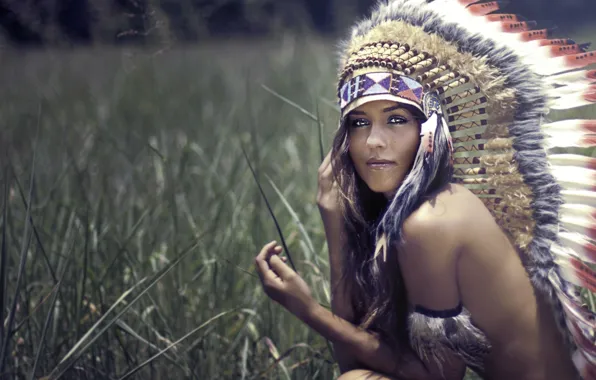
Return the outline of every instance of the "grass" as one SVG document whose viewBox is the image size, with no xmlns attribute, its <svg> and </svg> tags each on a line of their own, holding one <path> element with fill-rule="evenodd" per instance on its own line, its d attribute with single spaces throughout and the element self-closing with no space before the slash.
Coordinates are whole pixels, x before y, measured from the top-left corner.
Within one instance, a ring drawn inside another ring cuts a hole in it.
<svg viewBox="0 0 596 380">
<path fill-rule="evenodd" d="M 311 39 L 307 44 L 284 35 L 279 40 L 248 45 L 236 42 L 210 46 L 179 48 L 159 52 L 109 48 L 67 51 L 12 52 L 2 56 L 0 107 L 3 123 L 0 139 L 11 148 L 2 157 L 1 291 L 3 352 L 2 375 L 27 378 L 131 378 L 330 379 L 338 374 L 327 342 L 265 296 L 253 268 L 253 258 L 265 242 L 283 237 L 294 264 L 322 304 L 329 304 L 328 265 L 324 234 L 315 201 L 317 167 L 330 145 L 338 114 L 334 106 L 335 60 L 328 43 Z M 263 195 L 256 185 L 247 158 L 262 186 Z"/>
</svg>

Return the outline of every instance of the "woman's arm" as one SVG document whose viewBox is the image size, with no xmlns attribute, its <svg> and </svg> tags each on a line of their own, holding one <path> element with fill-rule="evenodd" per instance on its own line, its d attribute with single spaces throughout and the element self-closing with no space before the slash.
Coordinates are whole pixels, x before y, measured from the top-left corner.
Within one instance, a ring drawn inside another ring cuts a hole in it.
<svg viewBox="0 0 596 380">
<path fill-rule="evenodd" d="M 363 364 L 358 367 L 368 369 L 393 376 L 397 380 L 410 380 L 437 379 L 423 368 L 422 364 L 417 358 L 393 348 L 381 341 L 377 335 L 368 332 L 356 326 L 317 304 L 300 317 L 303 321 L 325 338 L 333 342 L 335 347 L 341 347 L 342 354 L 349 358 L 358 358 L 358 362 Z"/>
<path fill-rule="evenodd" d="M 282 249 L 275 241 L 265 245 L 254 261 L 265 292 L 270 298 L 279 303 L 320 334 L 342 348 L 349 356 L 354 357 L 367 369 L 392 375 L 398 380 L 424 380 L 437 379 L 427 372 L 420 361 L 384 343 L 376 336 L 356 326 L 319 305 L 317 301 L 312 297 L 308 286 L 304 280 L 278 256 Z"/>
<path fill-rule="evenodd" d="M 331 309 L 334 314 L 353 324 L 354 320 L 354 315 L 348 291 L 345 283 L 342 279 L 342 262 L 341 255 L 342 241 L 341 233 L 342 229 L 341 220 L 341 215 L 332 210 L 328 210 L 323 207 L 319 207 L 321 216 L 323 222 L 329 254 L 330 277 L 331 297 Z M 358 363 L 356 359 L 342 344 L 332 341 L 335 359 L 338 363 L 341 373 L 358 368 Z"/>
<path fill-rule="evenodd" d="M 331 302 L 331 308 L 334 314 L 350 322 L 354 322 L 354 315 L 348 291 L 342 278 L 342 262 L 341 251 L 343 246 L 342 242 L 343 218 L 339 206 L 339 193 L 337 183 L 333 177 L 331 158 L 332 152 L 329 152 L 318 169 L 318 188 L 316 200 L 324 227 L 328 249 L 330 272 Z M 332 342 L 336 360 L 342 373 L 359 367 L 357 361 L 342 345 Z"/>
</svg>

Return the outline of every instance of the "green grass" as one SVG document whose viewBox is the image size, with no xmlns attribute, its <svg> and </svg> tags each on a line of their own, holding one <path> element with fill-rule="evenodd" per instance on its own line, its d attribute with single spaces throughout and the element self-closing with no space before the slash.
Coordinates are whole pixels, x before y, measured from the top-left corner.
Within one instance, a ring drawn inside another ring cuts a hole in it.
<svg viewBox="0 0 596 380">
<path fill-rule="evenodd" d="M 57 375 L 67 368 L 66 377 L 117 378 L 124 376 L 197 327 L 204 326 L 174 347 L 146 364 L 136 375 L 143 378 L 331 378 L 335 367 L 326 342 L 265 296 L 253 268 L 253 258 L 265 242 L 279 237 L 240 148 L 242 143 L 270 202 L 298 270 L 312 285 L 315 296 L 324 304 L 329 304 L 327 259 L 323 230 L 315 204 L 316 172 L 320 161 L 319 124 L 265 89 L 263 85 L 315 112 L 318 106 L 327 150 L 338 112 L 321 100 L 333 101 L 334 61 L 325 45 L 316 42 L 305 44 L 289 40 L 252 45 L 230 44 L 223 47 L 182 48 L 160 52 L 107 49 L 13 54 L 2 57 L 3 72 L 0 111 L 3 117 L 2 139 L 11 145 L 1 183 L 8 185 L 5 227 L 7 261 L 5 306 L 12 303 L 21 261 L 23 265 L 13 329 L 5 371 L 28 376 Z M 146 292 L 135 300 L 156 277 L 162 275 Z M 25 229 L 28 212 L 33 225 Z M 124 299 L 119 297 L 133 287 Z M 64 359 L 73 347 L 74 354 Z"/>
<path fill-rule="evenodd" d="M 315 203 L 317 167 L 330 145 L 338 114 L 334 107 L 335 61 L 332 44 L 311 40 L 307 44 L 286 36 L 277 41 L 247 45 L 240 43 L 150 51 L 107 49 L 10 53 L 2 56 L 0 107 L 3 122 L 0 140 L 11 148 L 2 157 L 2 256 L 6 261 L 0 273 L 4 291 L 2 319 L 11 333 L 3 373 L 33 378 L 62 374 L 69 378 L 220 379 L 330 379 L 338 374 L 326 341 L 266 297 L 253 270 L 253 258 L 264 243 L 280 236 L 241 151 L 243 146 L 274 212 L 298 272 L 310 283 L 315 296 L 322 304 L 329 304 L 328 263 L 323 229 Z M 10 314 L 18 284 L 18 297 Z M 296 102 L 301 110 L 280 97 Z"/>
</svg>

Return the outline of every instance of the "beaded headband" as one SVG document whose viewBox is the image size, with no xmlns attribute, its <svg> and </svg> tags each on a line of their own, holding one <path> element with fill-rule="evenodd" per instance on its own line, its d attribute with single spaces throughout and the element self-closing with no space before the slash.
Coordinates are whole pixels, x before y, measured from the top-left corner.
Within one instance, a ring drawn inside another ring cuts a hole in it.
<svg viewBox="0 0 596 380">
<path fill-rule="evenodd" d="M 353 77 L 344 83 L 340 91 L 340 106 L 342 115 L 346 115 L 354 109 L 368 102 L 378 100 L 388 100 L 405 103 L 413 106 L 424 113 L 422 104 L 423 90 L 422 85 L 411 78 L 392 72 L 383 71 L 367 73 Z"/>
<path fill-rule="evenodd" d="M 450 89 L 469 82 L 468 76 L 461 75 L 447 64 L 438 64 L 438 59 L 427 52 L 420 52 L 416 49 L 411 49 L 407 43 L 382 41 L 364 44 L 350 54 L 343 65 L 338 84 L 338 94 L 342 118 L 347 115 L 350 111 L 368 102 L 378 100 L 391 100 L 412 105 L 428 116 L 428 111 L 424 109 L 422 100 L 424 93 L 435 91 L 439 94 L 443 94 Z"/>
</svg>

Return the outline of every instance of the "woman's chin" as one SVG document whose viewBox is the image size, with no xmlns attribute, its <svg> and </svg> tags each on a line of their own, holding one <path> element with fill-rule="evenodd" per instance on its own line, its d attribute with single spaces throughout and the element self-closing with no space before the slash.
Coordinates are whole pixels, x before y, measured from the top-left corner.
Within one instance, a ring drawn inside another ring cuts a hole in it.
<svg viewBox="0 0 596 380">
<path fill-rule="evenodd" d="M 371 191 L 375 193 L 383 194 L 386 196 L 391 195 L 391 196 L 395 194 L 397 190 L 397 186 L 391 186 L 376 184 L 371 184 L 374 186 L 368 185 L 368 186 Z"/>
</svg>

